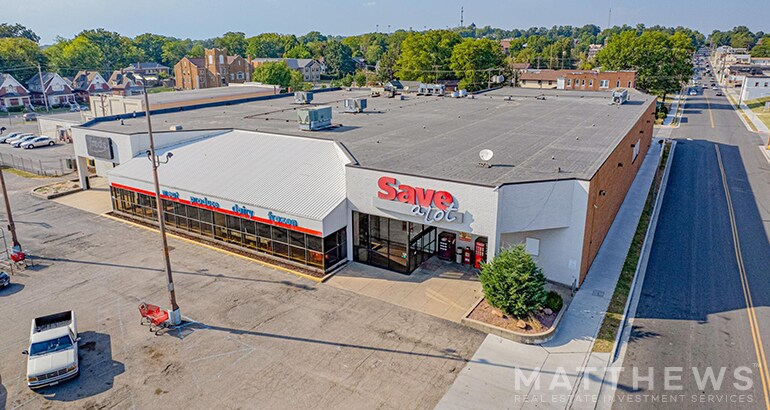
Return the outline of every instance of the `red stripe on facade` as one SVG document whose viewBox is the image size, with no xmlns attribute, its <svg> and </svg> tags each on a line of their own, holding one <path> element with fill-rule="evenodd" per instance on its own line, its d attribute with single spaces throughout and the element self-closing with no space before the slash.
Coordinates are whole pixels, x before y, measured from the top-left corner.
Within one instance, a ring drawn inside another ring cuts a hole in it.
<svg viewBox="0 0 770 410">
<path fill-rule="evenodd" d="M 167 196 L 161 194 L 161 198 L 166 200 L 213 211 L 245 219 L 253 220 L 259 222 L 292 230 L 320 237 L 322 237 L 322 232 L 301 227 L 284 224 L 259 217 L 251 217 L 229 210 L 217 208 L 195 203 L 179 198 L 175 198 Z M 117 188 L 135 192 L 154 197 L 156 193 L 116 183 L 111 183 L 111 186 Z"/>
</svg>

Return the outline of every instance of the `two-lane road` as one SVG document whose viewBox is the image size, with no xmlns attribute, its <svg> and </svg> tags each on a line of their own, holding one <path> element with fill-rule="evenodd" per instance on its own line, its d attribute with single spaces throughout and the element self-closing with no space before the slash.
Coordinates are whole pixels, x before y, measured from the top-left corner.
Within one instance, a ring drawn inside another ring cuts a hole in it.
<svg viewBox="0 0 770 410">
<path fill-rule="evenodd" d="M 770 165 L 758 148 L 766 137 L 747 131 L 725 96 L 708 89 L 689 97 L 684 112 L 685 122 L 671 134 L 678 142 L 634 322 L 634 329 L 624 361 L 613 408 L 747 408 L 770 409 L 770 383 L 765 352 L 770 353 L 770 182 Z M 710 371 L 717 378 L 724 371 L 720 386 L 703 379 Z M 652 386 L 643 377 L 650 375 L 650 367 L 654 376 Z"/>
</svg>

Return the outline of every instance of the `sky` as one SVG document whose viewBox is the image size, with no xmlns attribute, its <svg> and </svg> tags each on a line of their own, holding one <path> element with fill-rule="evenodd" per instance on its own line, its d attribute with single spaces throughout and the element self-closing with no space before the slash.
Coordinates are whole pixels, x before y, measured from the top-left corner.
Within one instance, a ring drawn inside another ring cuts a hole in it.
<svg viewBox="0 0 770 410">
<path fill-rule="evenodd" d="M 464 6 L 464 23 L 508 29 L 561 25 L 581 26 L 590 23 L 606 28 L 611 7 L 611 24 L 685 26 L 709 34 L 713 29 L 727 30 L 737 25 L 746 25 L 753 31 L 770 32 L 770 0 L 699 0 L 488 0 L 192 0 L 132 0 L 128 2 L 113 0 L 3 0 L 3 23 L 20 23 L 35 31 L 41 38 L 41 44 L 51 44 L 57 36 L 72 38 L 83 29 L 102 28 L 131 37 L 148 32 L 182 38 L 202 39 L 216 37 L 228 31 L 240 31 L 250 36 L 266 32 L 274 32 L 300 35 L 314 30 L 333 35 L 354 35 L 378 30 L 384 32 L 411 28 L 415 30 L 454 27 L 460 25 L 460 8 Z"/>
</svg>

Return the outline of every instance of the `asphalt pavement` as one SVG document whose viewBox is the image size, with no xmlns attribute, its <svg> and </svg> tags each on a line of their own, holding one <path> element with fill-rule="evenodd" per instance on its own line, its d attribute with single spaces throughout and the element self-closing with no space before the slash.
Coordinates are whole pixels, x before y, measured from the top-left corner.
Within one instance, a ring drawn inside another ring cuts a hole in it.
<svg viewBox="0 0 770 410">
<path fill-rule="evenodd" d="M 770 352 L 770 165 L 758 148 L 768 137 L 747 130 L 726 98 L 708 89 L 688 98 L 681 125 L 671 133 L 678 141 L 666 192 L 660 211 L 660 217 L 650 253 L 649 263 L 633 323 L 633 328 L 614 400 L 614 408 L 767 408 L 768 378 L 761 374 L 768 368 L 764 351 Z M 717 381 L 724 370 L 721 384 L 703 383 L 705 373 L 713 372 Z M 642 378 L 651 374 L 653 378 L 652 384 Z"/>
</svg>

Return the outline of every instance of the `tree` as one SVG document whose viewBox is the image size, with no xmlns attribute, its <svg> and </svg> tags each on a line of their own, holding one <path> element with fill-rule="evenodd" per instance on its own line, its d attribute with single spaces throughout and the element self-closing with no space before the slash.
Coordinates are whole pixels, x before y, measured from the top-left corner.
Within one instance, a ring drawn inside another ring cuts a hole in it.
<svg viewBox="0 0 770 410">
<path fill-rule="evenodd" d="M 0 26 L 0 38 L 23 38 L 27 39 L 36 43 L 40 41 L 40 37 L 33 31 L 20 24 L 11 25 L 7 23 L 2 23 Z"/>
<path fill-rule="evenodd" d="M 173 40 L 165 43 L 162 47 L 162 61 L 164 65 L 171 67 L 178 63 L 181 59 L 187 55 L 190 50 L 190 45 L 187 41 L 181 40 Z M 199 57 L 203 57 L 202 53 Z"/>
<path fill-rule="evenodd" d="M 283 87 L 289 87 L 292 83 L 292 74 L 293 70 L 290 69 L 285 62 L 280 61 L 278 62 L 267 62 L 260 65 L 254 70 L 252 78 L 256 81 L 266 84 L 276 85 L 280 85 Z"/>
<path fill-rule="evenodd" d="M 86 30 L 79 33 L 77 37 L 83 36 L 100 49 L 104 57 L 104 65 L 107 70 L 121 69 L 132 63 L 136 63 L 145 59 L 142 51 L 134 45 L 130 39 L 115 32 L 111 32 L 100 28 L 95 30 Z"/>
<path fill-rule="evenodd" d="M 530 255 L 526 253 L 524 245 L 521 244 L 502 250 L 491 262 L 482 266 L 480 277 L 485 298 L 489 304 L 510 315 L 520 318 L 530 315 L 542 307 L 546 301 L 547 293 L 545 288 L 546 278 L 542 271 Z"/>
<path fill-rule="evenodd" d="M 466 39 L 454 47 L 450 60 L 450 67 L 460 81 L 459 87 L 472 91 L 487 88 L 488 81 L 491 74 L 490 69 L 496 69 L 502 67 L 504 56 L 498 42 L 487 39 Z"/>
<path fill-rule="evenodd" d="M 278 58 L 282 57 L 286 50 L 285 45 L 285 41 L 280 34 L 273 33 L 266 33 L 251 37 L 247 41 L 246 54 L 254 58 Z"/>
<path fill-rule="evenodd" d="M 459 34 L 445 30 L 432 30 L 422 33 L 410 33 L 403 41 L 400 46 L 401 53 L 397 63 L 397 77 L 406 80 L 415 80 L 425 82 L 432 82 L 438 79 L 443 79 L 451 77 L 449 71 L 450 60 L 454 46 L 462 41 Z"/>
<path fill-rule="evenodd" d="M 326 42 L 328 38 L 317 31 L 312 31 L 302 36 L 298 39 L 300 43 L 307 45 L 308 43 L 315 42 Z"/>
<path fill-rule="evenodd" d="M 73 76 L 80 70 L 103 70 L 104 64 L 104 56 L 100 49 L 87 38 L 83 36 L 78 36 L 63 47 L 59 63 L 59 73 L 65 76 Z"/>
<path fill-rule="evenodd" d="M 3 71 L 8 70 L 18 80 L 23 83 L 35 74 L 37 74 L 37 64 L 40 63 L 44 69 L 47 65 L 47 57 L 40 50 L 37 43 L 26 38 L 20 38 L 0 38 L 0 67 Z"/>
<path fill-rule="evenodd" d="M 222 48 L 226 49 L 229 55 L 239 55 L 246 58 L 247 41 L 243 32 L 227 32 L 221 37 L 214 39 L 214 43 L 217 48 Z"/>
<path fill-rule="evenodd" d="M 752 57 L 770 57 L 770 35 L 764 35 L 759 41 L 751 50 Z"/>
<path fill-rule="evenodd" d="M 312 58 L 311 50 L 302 44 L 299 44 L 287 50 L 283 55 L 284 58 Z"/>
<path fill-rule="evenodd" d="M 357 70 L 353 78 L 355 83 L 357 87 L 363 87 L 367 85 L 366 82 L 367 78 L 366 73 L 362 70 Z"/>
<path fill-rule="evenodd" d="M 685 40 L 682 35 L 668 35 L 661 31 L 646 30 L 641 35 L 637 36 L 636 32 L 626 31 L 612 37 L 605 48 L 597 54 L 597 60 L 604 70 L 616 70 L 633 69 L 637 71 L 637 83 L 638 87 L 660 96 L 665 100 L 666 94 L 678 91 L 680 87 L 688 81 L 692 74 L 691 55 L 692 43 Z"/>
<path fill-rule="evenodd" d="M 300 72 L 296 70 L 291 70 L 291 78 L 289 86 L 292 91 L 302 91 L 307 90 L 312 88 L 312 84 L 304 81 L 304 75 Z"/>
<path fill-rule="evenodd" d="M 194 44 L 188 53 L 187 56 L 193 58 L 203 58 L 205 55 L 205 48 L 202 44 L 198 43 Z"/>
<path fill-rule="evenodd" d="M 134 45 L 143 52 L 143 53 L 148 60 L 159 63 L 163 60 L 163 47 L 166 42 L 174 40 L 163 36 L 150 33 L 146 33 L 135 37 L 133 40 Z"/>
<path fill-rule="evenodd" d="M 340 78 L 355 71 L 355 64 L 352 59 L 352 53 L 349 47 L 338 41 L 329 41 L 323 51 L 324 62 L 327 67 L 327 74 L 336 78 Z"/>
<path fill-rule="evenodd" d="M 399 57 L 398 47 L 394 46 L 389 48 L 387 52 L 381 57 L 379 61 L 379 65 L 377 69 L 378 79 L 383 83 L 384 83 L 393 79 L 395 74 L 396 69 L 396 65 Z"/>
</svg>

